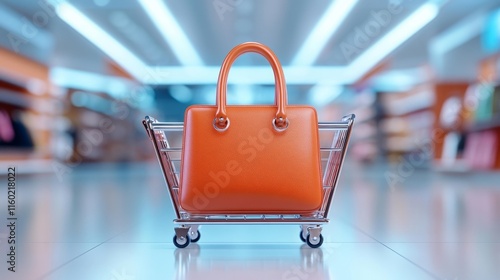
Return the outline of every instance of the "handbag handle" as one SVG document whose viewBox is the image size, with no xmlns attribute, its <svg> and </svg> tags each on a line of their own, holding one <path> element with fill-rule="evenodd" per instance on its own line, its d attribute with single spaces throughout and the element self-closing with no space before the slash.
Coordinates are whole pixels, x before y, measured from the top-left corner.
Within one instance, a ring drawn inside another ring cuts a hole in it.
<svg viewBox="0 0 500 280">
<path fill-rule="evenodd" d="M 265 57 L 270 64 L 273 70 L 275 82 L 275 105 L 277 105 L 277 111 L 276 116 L 272 121 L 275 130 L 280 131 L 285 131 L 289 124 L 286 114 L 285 109 L 287 102 L 287 95 L 285 79 L 281 64 L 272 50 L 266 46 L 262 44 L 254 42 L 247 42 L 234 47 L 228 54 L 224 60 L 219 73 L 217 86 L 216 101 L 217 110 L 213 124 L 214 128 L 219 131 L 224 131 L 230 126 L 230 121 L 227 115 L 226 110 L 227 81 L 230 68 L 235 60 L 241 55 L 248 52 L 255 52 Z"/>
</svg>

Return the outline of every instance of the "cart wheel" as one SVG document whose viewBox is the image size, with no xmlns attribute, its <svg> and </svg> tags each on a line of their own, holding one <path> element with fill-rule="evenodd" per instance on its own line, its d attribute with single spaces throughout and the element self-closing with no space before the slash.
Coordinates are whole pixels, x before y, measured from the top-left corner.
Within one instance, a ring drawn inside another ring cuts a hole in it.
<svg viewBox="0 0 500 280">
<path fill-rule="evenodd" d="M 201 236 L 201 234 L 199 230 L 196 230 L 196 232 L 190 231 L 189 236 L 190 234 L 190 242 L 194 243 L 200 240 Z"/>
<path fill-rule="evenodd" d="M 307 245 L 312 248 L 318 248 L 322 245 L 323 241 L 323 237 L 320 233 L 319 238 L 319 240 L 310 240 L 312 239 L 310 235 L 308 234 L 306 241 Z"/>
<path fill-rule="evenodd" d="M 173 240 L 174 245 L 178 248 L 184 248 L 188 246 L 190 242 L 190 240 L 189 236 L 184 236 L 178 239 L 176 235 L 174 235 Z"/>
<path fill-rule="evenodd" d="M 300 233 L 300 239 L 302 242 L 306 242 L 306 237 L 305 239 L 304 234 L 305 232 L 301 230 Z M 307 237 L 307 234 L 306 235 Z"/>
</svg>

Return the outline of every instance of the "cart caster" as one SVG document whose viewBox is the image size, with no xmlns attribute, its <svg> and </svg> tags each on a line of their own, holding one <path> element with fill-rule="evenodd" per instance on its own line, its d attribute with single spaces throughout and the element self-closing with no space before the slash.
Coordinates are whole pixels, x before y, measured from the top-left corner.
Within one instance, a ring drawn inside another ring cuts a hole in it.
<svg viewBox="0 0 500 280">
<path fill-rule="evenodd" d="M 322 245 L 323 241 L 323 237 L 321 234 L 322 229 L 320 226 L 306 225 L 301 225 L 301 230 L 300 237 L 302 241 L 306 243 L 309 247 L 314 248 L 318 248 Z"/>
<path fill-rule="evenodd" d="M 190 237 L 190 233 L 191 227 L 182 226 L 174 229 L 175 230 L 175 234 L 173 238 L 173 241 L 174 245 L 178 248 L 184 248 L 188 246 L 191 241 Z M 193 230 L 197 230 L 197 226 L 196 228 Z"/>
<path fill-rule="evenodd" d="M 305 231 L 301 230 L 299 236 L 300 236 L 300 240 L 305 243 L 306 241 L 307 235 L 307 231 Z"/>
<path fill-rule="evenodd" d="M 188 246 L 190 242 L 190 237 L 188 235 L 180 237 L 179 237 L 176 235 L 174 235 L 173 240 L 174 245 L 178 248 L 184 248 Z"/>
<path fill-rule="evenodd" d="M 306 243 L 307 235 L 308 237 L 310 225 L 300 225 L 301 230 L 300 233 L 300 240 L 305 243 Z"/>
<path fill-rule="evenodd" d="M 320 233 L 319 237 L 313 237 L 309 234 L 307 237 L 306 242 L 309 247 L 314 248 L 318 248 L 322 245 L 323 241 L 323 237 Z"/>
<path fill-rule="evenodd" d="M 190 242 L 194 243 L 200 240 L 201 236 L 201 234 L 199 230 L 195 230 L 197 231 L 191 231 L 189 232 Z"/>
</svg>

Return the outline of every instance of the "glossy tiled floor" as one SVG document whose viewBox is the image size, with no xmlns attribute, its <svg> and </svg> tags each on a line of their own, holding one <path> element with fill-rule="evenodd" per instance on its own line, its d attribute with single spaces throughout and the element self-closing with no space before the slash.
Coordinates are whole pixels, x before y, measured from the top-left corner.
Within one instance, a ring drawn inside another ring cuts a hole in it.
<svg viewBox="0 0 500 280">
<path fill-rule="evenodd" d="M 176 249 L 172 243 L 172 224 L 173 214 L 158 166 L 154 164 L 113 166 L 107 165 L 76 166 L 59 178 L 54 174 L 18 177 L 16 273 L 7 271 L 6 254 L 6 226 L 0 228 L 2 261 L 0 267 L 0 279 L 83 279 L 100 280 L 201 279 L 474 279 L 500 279 L 500 174 L 441 175 L 425 171 L 406 172 L 398 184 L 389 184 L 386 179 L 390 171 L 384 166 L 362 168 L 349 164 L 345 167 L 334 202 L 331 223 L 324 228 L 325 244 L 319 249 L 311 249 L 300 243 L 298 226 L 206 226 L 201 228 L 202 237 L 199 243 L 184 249 Z M 6 222 L 5 190 L 2 184 L 1 219 Z"/>
</svg>

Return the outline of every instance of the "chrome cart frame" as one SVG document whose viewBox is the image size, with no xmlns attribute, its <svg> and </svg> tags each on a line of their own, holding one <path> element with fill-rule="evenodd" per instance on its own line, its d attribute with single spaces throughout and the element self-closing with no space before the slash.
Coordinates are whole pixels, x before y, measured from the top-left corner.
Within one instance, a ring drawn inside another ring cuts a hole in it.
<svg viewBox="0 0 500 280">
<path fill-rule="evenodd" d="M 184 248 L 191 242 L 197 242 L 200 238 L 200 233 L 198 229 L 199 225 L 220 224 L 296 224 L 301 226 L 300 239 L 313 248 L 320 247 L 323 241 L 321 225 L 329 222 L 328 216 L 335 191 L 347 149 L 355 116 L 355 114 L 344 116 L 340 122 L 319 122 L 320 149 L 323 179 L 323 201 L 320 209 L 309 215 L 294 214 L 274 215 L 265 214 L 231 215 L 222 213 L 202 214 L 191 214 L 181 208 L 179 201 L 179 186 L 182 146 L 182 141 L 184 125 L 182 122 L 160 122 L 151 117 L 146 116 L 143 123 L 148 135 L 152 142 L 164 176 L 176 217 L 173 224 L 180 225 L 175 228 L 174 244 L 179 248 Z"/>
</svg>

